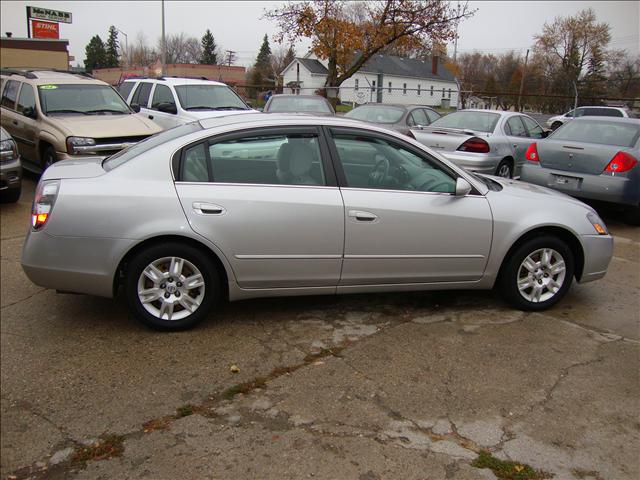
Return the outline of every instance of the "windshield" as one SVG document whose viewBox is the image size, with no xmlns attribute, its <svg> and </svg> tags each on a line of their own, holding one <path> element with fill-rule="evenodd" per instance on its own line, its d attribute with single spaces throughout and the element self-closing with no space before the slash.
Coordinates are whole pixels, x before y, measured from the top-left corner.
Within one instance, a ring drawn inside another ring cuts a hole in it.
<svg viewBox="0 0 640 480">
<path fill-rule="evenodd" d="M 105 159 L 102 164 L 105 171 L 109 171 L 127 162 L 133 158 L 155 147 L 175 139 L 181 136 L 187 135 L 202 129 L 200 123 L 196 121 L 177 127 L 170 129 L 149 137 Z"/>
<path fill-rule="evenodd" d="M 581 142 L 626 147 L 633 147 L 637 141 L 640 134 L 640 125 L 635 123 L 631 123 L 600 120 L 582 120 L 582 119 L 566 124 L 552 133 L 549 137 L 558 140 Z"/>
<path fill-rule="evenodd" d="M 460 111 L 451 113 L 436 120 L 429 126 L 434 127 L 465 129 L 489 133 L 493 132 L 500 117 L 500 115 L 494 113 L 471 111 Z"/>
<path fill-rule="evenodd" d="M 323 98 L 290 97 L 272 97 L 271 101 L 268 108 L 268 112 L 312 112 L 333 113 Z"/>
<path fill-rule="evenodd" d="M 46 115 L 58 113 L 71 113 L 91 115 L 104 114 L 129 114 L 133 112 L 111 86 L 95 84 L 49 84 L 38 86 L 38 90 L 42 112 Z"/>
<path fill-rule="evenodd" d="M 345 117 L 351 118 L 368 122 L 390 124 L 397 123 L 402 117 L 405 111 L 404 109 L 397 107 L 383 106 L 365 105 L 354 109 L 345 114 Z"/>
<path fill-rule="evenodd" d="M 248 108 L 244 103 L 232 89 L 225 85 L 193 84 L 195 85 L 184 85 L 175 87 L 180 104 L 184 110 L 247 110 Z"/>
</svg>

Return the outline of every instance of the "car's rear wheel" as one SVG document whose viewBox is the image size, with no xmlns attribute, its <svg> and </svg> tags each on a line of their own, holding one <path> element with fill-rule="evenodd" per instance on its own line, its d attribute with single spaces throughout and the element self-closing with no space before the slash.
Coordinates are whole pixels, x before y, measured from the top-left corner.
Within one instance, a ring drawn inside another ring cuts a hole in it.
<svg viewBox="0 0 640 480">
<path fill-rule="evenodd" d="M 562 126 L 562 122 L 556 121 L 557 122 L 553 122 L 551 126 L 551 130 L 554 131 L 561 126 Z"/>
<path fill-rule="evenodd" d="M 178 243 L 168 243 L 151 247 L 140 252 L 130 261 L 125 274 L 125 292 L 130 309 L 137 319 L 150 327 L 161 330 L 180 330 L 190 328 L 204 319 L 215 305 L 220 294 L 220 281 L 216 270 L 211 260 L 200 250 L 191 246 Z"/>
<path fill-rule="evenodd" d="M 507 301 L 517 308 L 524 310 L 543 310 L 550 307 L 560 300 L 566 293 L 571 285 L 574 273 L 574 255 L 566 243 L 558 238 L 550 235 L 542 235 L 527 240 L 514 252 L 505 261 L 500 280 L 500 288 Z"/>
<path fill-rule="evenodd" d="M 631 207 L 628 207 L 624 214 L 624 219 L 626 223 L 636 226 L 640 226 L 640 206 L 635 206 Z"/>
<path fill-rule="evenodd" d="M 21 187 L 17 187 L 19 188 L 9 189 L 3 192 L 1 198 L 2 202 L 7 203 L 14 203 L 18 201 L 20 197 L 21 193 Z"/>
<path fill-rule="evenodd" d="M 502 160 L 496 169 L 496 175 L 500 177 L 507 178 L 512 178 L 513 174 L 513 168 L 511 162 L 507 160 Z"/>
</svg>

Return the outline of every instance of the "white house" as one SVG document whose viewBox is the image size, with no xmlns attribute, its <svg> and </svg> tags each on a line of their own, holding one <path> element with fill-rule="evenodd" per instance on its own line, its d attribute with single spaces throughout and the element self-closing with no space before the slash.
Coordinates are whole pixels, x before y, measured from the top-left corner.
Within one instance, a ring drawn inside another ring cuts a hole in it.
<svg viewBox="0 0 640 480">
<path fill-rule="evenodd" d="M 374 56 L 365 63 L 358 72 L 341 84 L 339 94 L 340 102 L 352 102 L 359 103 L 376 102 L 402 104 L 418 104 L 430 106 L 457 106 L 459 89 L 453 74 L 444 66 L 442 58 L 435 56 L 426 61 L 379 54 Z M 309 52 L 305 57 L 294 59 L 282 72 L 285 93 L 313 94 L 324 87 L 328 71 L 325 63 Z"/>
</svg>

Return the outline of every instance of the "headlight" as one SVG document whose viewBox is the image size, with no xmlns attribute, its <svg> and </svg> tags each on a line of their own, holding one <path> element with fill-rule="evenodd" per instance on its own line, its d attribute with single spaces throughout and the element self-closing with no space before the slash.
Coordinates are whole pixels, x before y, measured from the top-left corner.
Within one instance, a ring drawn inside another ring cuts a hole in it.
<svg viewBox="0 0 640 480">
<path fill-rule="evenodd" d="M 15 142 L 11 139 L 7 139 L 0 142 L 0 161 L 7 161 L 12 160 L 17 157 L 17 150 Z"/>
<path fill-rule="evenodd" d="M 86 147 L 92 147 L 96 145 L 96 141 L 92 138 L 82 137 L 72 137 L 67 137 L 66 144 L 68 153 L 73 155 L 74 154 L 84 153 L 86 151 L 91 149 Z"/>
<path fill-rule="evenodd" d="M 587 214 L 587 218 L 594 228 L 596 232 L 600 235 L 606 235 L 609 233 L 606 226 L 597 214 L 591 212 Z"/>
</svg>

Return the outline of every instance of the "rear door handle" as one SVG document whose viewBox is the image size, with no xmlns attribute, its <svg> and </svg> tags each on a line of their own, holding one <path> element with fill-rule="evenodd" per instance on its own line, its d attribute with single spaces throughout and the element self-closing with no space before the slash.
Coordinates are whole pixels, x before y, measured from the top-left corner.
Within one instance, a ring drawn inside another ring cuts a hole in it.
<svg viewBox="0 0 640 480">
<path fill-rule="evenodd" d="M 153 120 L 154 116 L 152 115 L 148 115 L 148 118 L 152 120 Z"/>
<path fill-rule="evenodd" d="M 226 209 L 219 205 L 211 203 L 201 202 L 194 202 L 192 205 L 193 209 L 197 214 L 202 215 L 221 215 L 225 213 Z"/>
<path fill-rule="evenodd" d="M 14 125 L 18 125 L 18 121 L 16 120 L 12 120 L 12 124 Z"/>
<path fill-rule="evenodd" d="M 349 210 L 348 215 L 349 217 L 354 218 L 358 221 L 367 222 L 373 222 L 378 219 L 377 215 L 370 212 L 353 210 Z"/>
</svg>

